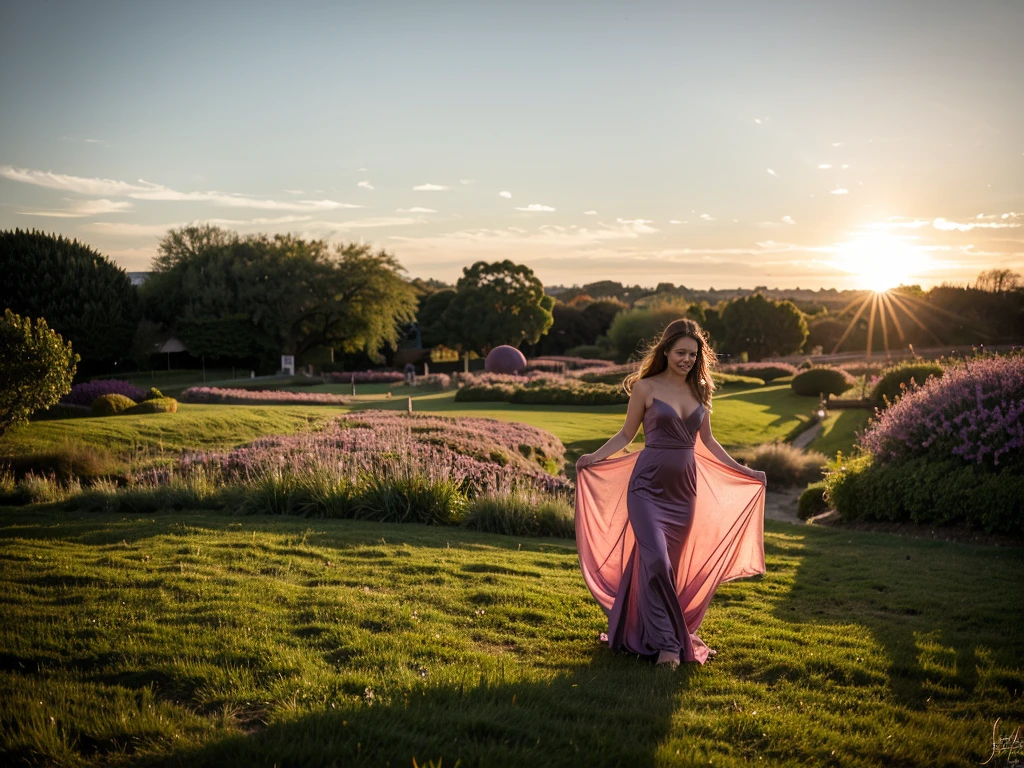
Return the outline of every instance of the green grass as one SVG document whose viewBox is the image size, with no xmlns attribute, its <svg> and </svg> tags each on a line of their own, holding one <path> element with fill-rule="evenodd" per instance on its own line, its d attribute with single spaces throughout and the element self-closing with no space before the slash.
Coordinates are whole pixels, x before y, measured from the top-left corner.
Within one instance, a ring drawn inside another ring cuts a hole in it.
<svg viewBox="0 0 1024 768">
<path fill-rule="evenodd" d="M 157 457 L 186 450 L 202 450 L 225 449 L 246 443 L 262 435 L 294 432 L 320 423 L 347 409 L 329 406 L 245 406 L 180 404 L 177 413 L 125 415 L 32 422 L 22 427 L 9 430 L 0 440 L 0 458 L 44 451 L 70 442 L 103 447 L 123 460 Z"/>
<path fill-rule="evenodd" d="M 103 446 L 126 462 L 159 460 L 183 450 L 231 448 L 263 435 L 285 433 L 314 426 L 337 414 L 365 408 L 406 409 L 408 388 L 395 389 L 396 396 L 384 398 L 388 385 L 359 385 L 360 398 L 354 406 L 268 406 L 180 404 L 177 414 L 153 414 L 31 422 L 0 437 L 0 458 L 52 449 L 69 442 Z M 522 422 L 551 431 L 565 444 L 570 466 L 579 455 L 595 450 L 622 427 L 626 406 L 527 406 L 502 403 L 455 403 L 453 391 L 414 395 L 414 410 L 453 416 L 470 416 Z M 783 439 L 805 418 L 817 400 L 796 395 L 786 384 L 728 390 L 715 398 L 712 422 L 717 440 L 730 449 Z"/>
<path fill-rule="evenodd" d="M 856 432 L 862 431 L 874 413 L 870 410 L 857 408 L 832 411 L 823 422 L 823 431 L 807 446 L 808 450 L 819 451 L 831 459 L 840 451 L 845 455 L 849 455 L 853 449 L 856 438 Z"/>
<path fill-rule="evenodd" d="M 424 527 L 216 515 L 76 516 L 38 509 L 0 511 L 0 583 L 5 621 L 0 624 L 0 762 L 6 765 L 127 766 L 409 766 L 414 765 L 511 766 L 773 764 L 975 766 L 989 756 L 993 721 L 1008 730 L 1024 722 L 1024 635 L 1016 587 L 1024 576 L 1024 551 L 904 539 L 885 535 L 768 523 L 766 577 L 723 585 L 706 615 L 701 635 L 719 654 L 705 666 L 687 665 L 674 673 L 608 650 L 596 641 L 606 622 L 581 581 L 574 549 L 564 543 Z"/>
</svg>

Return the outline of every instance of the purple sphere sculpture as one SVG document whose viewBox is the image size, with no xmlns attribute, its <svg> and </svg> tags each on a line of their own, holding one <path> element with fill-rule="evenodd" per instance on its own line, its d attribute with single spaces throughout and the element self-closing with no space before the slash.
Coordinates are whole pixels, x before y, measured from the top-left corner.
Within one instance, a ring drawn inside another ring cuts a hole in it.
<svg viewBox="0 0 1024 768">
<path fill-rule="evenodd" d="M 506 374 L 518 374 L 524 372 L 526 365 L 526 358 L 520 350 L 508 345 L 501 345 L 491 350 L 485 360 L 485 371 L 489 373 Z"/>
</svg>

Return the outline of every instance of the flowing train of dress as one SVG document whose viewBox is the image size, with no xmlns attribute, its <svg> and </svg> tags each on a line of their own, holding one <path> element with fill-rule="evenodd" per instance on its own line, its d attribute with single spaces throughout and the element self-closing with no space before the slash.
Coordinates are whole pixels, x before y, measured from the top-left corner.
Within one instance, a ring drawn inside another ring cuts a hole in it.
<svg viewBox="0 0 1024 768">
<path fill-rule="evenodd" d="M 577 479 L 575 524 L 580 562 L 586 583 L 609 618 L 609 646 L 643 654 L 680 650 L 681 660 L 705 662 L 711 650 L 695 635 L 715 590 L 721 582 L 764 573 L 763 531 L 764 485 L 717 460 L 700 439 L 699 428 L 707 414 L 702 404 L 687 417 L 680 416 L 668 403 L 655 399 L 644 415 L 645 449 L 580 469 Z"/>
</svg>

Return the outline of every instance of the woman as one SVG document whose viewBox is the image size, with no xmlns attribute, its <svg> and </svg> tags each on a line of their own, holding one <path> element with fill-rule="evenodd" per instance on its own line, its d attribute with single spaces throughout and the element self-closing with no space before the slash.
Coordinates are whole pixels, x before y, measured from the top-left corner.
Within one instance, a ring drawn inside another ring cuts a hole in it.
<svg viewBox="0 0 1024 768">
<path fill-rule="evenodd" d="M 763 525 L 765 475 L 735 462 L 712 436 L 710 420 L 713 352 L 697 322 L 684 318 L 671 323 L 624 384 L 630 398 L 623 428 L 594 453 L 582 455 L 577 463 L 576 529 L 581 566 L 589 588 L 609 616 L 609 647 L 657 657 L 657 663 L 677 667 L 681 659 L 703 663 L 712 652 L 695 634 L 718 583 L 764 572 Z M 642 422 L 647 446 L 641 451 L 609 459 L 631 442 Z"/>
</svg>

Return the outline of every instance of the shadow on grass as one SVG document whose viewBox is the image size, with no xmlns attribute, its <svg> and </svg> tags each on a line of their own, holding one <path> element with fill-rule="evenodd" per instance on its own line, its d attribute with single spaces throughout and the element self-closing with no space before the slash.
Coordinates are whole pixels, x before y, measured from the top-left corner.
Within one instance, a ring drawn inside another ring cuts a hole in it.
<svg viewBox="0 0 1024 768">
<path fill-rule="evenodd" d="M 1014 589 L 992 590 L 1000 581 L 1024 578 L 1024 550 L 931 542 L 888 535 L 816 528 L 786 527 L 790 535 L 766 540 L 766 557 L 798 561 L 790 590 L 774 604 L 773 615 L 784 621 L 798 624 L 809 653 L 775 657 L 786 658 L 749 671 L 750 678 L 770 684 L 782 678 L 794 680 L 821 675 L 840 685 L 867 686 L 880 675 L 886 677 L 889 690 L 900 705 L 914 710 L 978 697 L 979 669 L 1002 668 L 998 684 L 1012 697 L 1024 687 L 1024 625 L 1008 619 L 1020 610 Z M 882 664 L 869 665 L 859 656 L 865 647 L 857 638 L 859 626 L 867 630 L 881 649 Z"/>
<path fill-rule="evenodd" d="M 426 680 L 421 686 L 381 704 L 389 692 L 366 689 L 361 700 L 312 713 L 306 713 L 245 732 L 215 742 L 199 748 L 184 748 L 155 763 L 150 757 L 144 764 L 162 766 L 409 766 L 414 765 L 474 766 L 531 765 L 542 755 L 544 766 L 653 765 L 657 747 L 669 733 L 678 698 L 698 669 L 686 665 L 675 673 L 598 648 L 588 662 L 565 670 L 546 680 L 508 681 L 502 671 L 480 680 L 478 673 L 467 670 L 463 680 L 438 685 Z"/>
</svg>

